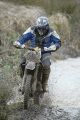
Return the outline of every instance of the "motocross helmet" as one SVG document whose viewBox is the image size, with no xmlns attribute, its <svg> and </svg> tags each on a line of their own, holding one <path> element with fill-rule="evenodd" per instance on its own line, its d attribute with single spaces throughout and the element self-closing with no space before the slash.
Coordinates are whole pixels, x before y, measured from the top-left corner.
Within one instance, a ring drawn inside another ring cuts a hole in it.
<svg viewBox="0 0 80 120">
<path fill-rule="evenodd" d="M 48 19 L 49 18 L 42 16 L 38 18 L 36 22 L 37 30 L 40 36 L 41 35 L 42 36 L 47 34 L 49 30 L 49 24 Z"/>
</svg>

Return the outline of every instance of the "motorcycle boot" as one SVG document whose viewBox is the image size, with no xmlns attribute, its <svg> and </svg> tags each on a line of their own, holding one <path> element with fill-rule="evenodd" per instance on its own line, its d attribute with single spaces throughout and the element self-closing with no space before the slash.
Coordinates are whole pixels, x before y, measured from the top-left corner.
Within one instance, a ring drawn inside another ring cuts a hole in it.
<svg viewBox="0 0 80 120">
<path fill-rule="evenodd" d="M 44 93 L 47 92 L 47 85 L 50 72 L 50 66 L 44 66 L 43 68 L 42 81 L 42 88 Z"/>
<path fill-rule="evenodd" d="M 36 90 L 37 92 L 41 92 L 42 90 L 42 65 L 40 63 L 38 70 L 37 77 L 37 81 Z"/>
</svg>

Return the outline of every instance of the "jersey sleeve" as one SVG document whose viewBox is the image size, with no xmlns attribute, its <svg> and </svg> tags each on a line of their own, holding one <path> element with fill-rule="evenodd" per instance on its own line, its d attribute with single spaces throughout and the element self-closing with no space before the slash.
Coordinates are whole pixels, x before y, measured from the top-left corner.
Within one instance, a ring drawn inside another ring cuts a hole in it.
<svg viewBox="0 0 80 120">
<path fill-rule="evenodd" d="M 27 29 L 19 39 L 18 42 L 22 45 L 26 43 L 26 42 L 30 40 L 33 44 L 34 46 L 34 41 L 35 37 L 32 30 L 31 31 L 31 27 Z"/>
<path fill-rule="evenodd" d="M 58 32 L 54 31 L 53 32 L 51 35 L 51 43 L 56 45 L 56 47 L 57 49 L 61 47 L 61 43 L 60 36 L 56 33 Z"/>
</svg>

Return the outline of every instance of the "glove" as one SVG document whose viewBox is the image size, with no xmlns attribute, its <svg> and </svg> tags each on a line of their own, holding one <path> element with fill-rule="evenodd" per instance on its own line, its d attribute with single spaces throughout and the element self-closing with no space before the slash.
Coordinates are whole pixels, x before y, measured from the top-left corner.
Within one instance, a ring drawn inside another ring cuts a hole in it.
<svg viewBox="0 0 80 120">
<path fill-rule="evenodd" d="M 49 47 L 44 47 L 44 51 L 49 51 L 54 50 L 55 52 L 56 48 L 56 45 L 52 45 Z"/>
<path fill-rule="evenodd" d="M 38 47 L 35 47 L 34 50 L 37 52 L 42 50 Z"/>
<path fill-rule="evenodd" d="M 16 47 L 20 46 L 20 43 L 16 41 L 12 44 Z"/>
<path fill-rule="evenodd" d="M 25 47 L 24 43 L 22 46 L 21 44 L 21 48 L 25 48 Z"/>
<path fill-rule="evenodd" d="M 12 44 L 17 48 L 25 48 L 25 47 L 24 43 L 22 46 L 18 41 L 16 41 Z"/>
</svg>

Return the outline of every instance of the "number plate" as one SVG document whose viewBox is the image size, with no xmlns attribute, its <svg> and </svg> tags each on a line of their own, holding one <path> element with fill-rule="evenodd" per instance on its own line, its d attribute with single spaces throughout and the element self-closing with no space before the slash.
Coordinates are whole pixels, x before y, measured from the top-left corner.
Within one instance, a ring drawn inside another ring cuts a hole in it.
<svg viewBox="0 0 80 120">
<path fill-rule="evenodd" d="M 26 66 L 26 69 L 34 70 L 35 68 L 35 62 L 28 62 Z"/>
</svg>

